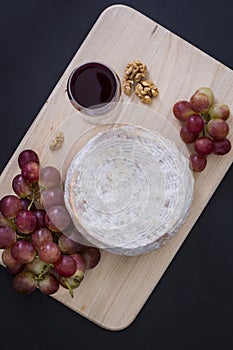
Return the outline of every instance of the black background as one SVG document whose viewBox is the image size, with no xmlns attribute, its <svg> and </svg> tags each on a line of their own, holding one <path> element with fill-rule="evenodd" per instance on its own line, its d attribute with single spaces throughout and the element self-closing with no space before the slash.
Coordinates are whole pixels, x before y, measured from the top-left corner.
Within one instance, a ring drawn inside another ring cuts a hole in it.
<svg viewBox="0 0 233 350">
<path fill-rule="evenodd" d="M 17 295 L 12 289 L 10 276 L 0 266 L 0 349 L 77 349 L 81 347 L 103 349 L 191 349 L 233 349 L 233 226 L 232 222 L 233 202 L 233 171 L 232 166 L 167 271 L 132 325 L 123 331 L 113 332 L 104 330 L 78 315 L 58 302 L 37 292 L 25 297 Z M 0 153 L 0 169 L 4 167 L 68 64 L 101 12 L 108 6 L 115 3 L 110 1 L 50 0 L 0 0 Z M 232 0 L 173 1 L 169 0 L 141 1 L 122 1 L 138 10 L 226 65 L 233 69 L 232 20 Z"/>
</svg>

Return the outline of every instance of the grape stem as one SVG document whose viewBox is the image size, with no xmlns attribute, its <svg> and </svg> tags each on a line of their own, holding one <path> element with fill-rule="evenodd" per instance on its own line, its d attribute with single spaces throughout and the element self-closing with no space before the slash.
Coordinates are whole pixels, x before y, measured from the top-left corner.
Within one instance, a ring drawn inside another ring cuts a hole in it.
<svg viewBox="0 0 233 350">
<path fill-rule="evenodd" d="M 201 114 L 202 117 L 204 121 L 205 125 L 205 126 L 203 130 L 203 137 L 207 136 L 206 135 L 206 126 L 210 119 L 210 116 L 208 112 Z"/>
<path fill-rule="evenodd" d="M 47 188 L 41 185 L 40 186 L 40 192 L 42 192 Z"/>
<path fill-rule="evenodd" d="M 22 235 L 18 233 L 17 234 L 17 240 L 20 239 L 26 240 L 30 240 L 31 239 L 31 235 L 29 233 L 26 237 L 26 235 Z"/>
<path fill-rule="evenodd" d="M 15 225 L 13 218 L 12 220 L 9 220 L 9 226 L 16 231 L 17 229 L 16 223 Z"/>
<path fill-rule="evenodd" d="M 53 265 L 51 264 L 49 264 L 45 266 L 42 271 L 38 276 L 37 278 L 38 280 L 42 280 L 43 279 L 43 275 L 47 273 L 52 266 L 53 268 Z"/>
<path fill-rule="evenodd" d="M 37 191 L 36 190 L 34 186 L 33 187 L 32 194 L 32 198 L 30 200 L 30 204 L 28 206 L 27 210 L 30 211 L 33 204 L 35 200 L 35 196 Z"/>
<path fill-rule="evenodd" d="M 202 116 L 206 124 L 207 123 L 208 123 L 210 119 L 210 116 L 208 112 L 204 113 L 203 112 Z"/>
<path fill-rule="evenodd" d="M 69 283 L 67 279 L 65 279 L 65 283 L 67 287 L 72 298 L 74 297 L 73 292 L 73 290 Z"/>
</svg>

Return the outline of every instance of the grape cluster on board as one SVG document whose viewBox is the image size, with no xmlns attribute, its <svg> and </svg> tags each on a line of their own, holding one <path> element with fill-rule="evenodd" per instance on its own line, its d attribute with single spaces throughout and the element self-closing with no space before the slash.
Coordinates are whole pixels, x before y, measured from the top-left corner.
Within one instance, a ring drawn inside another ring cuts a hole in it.
<svg viewBox="0 0 233 350">
<path fill-rule="evenodd" d="M 60 172 L 55 167 L 49 166 L 41 168 L 38 155 L 32 150 L 23 150 L 18 157 L 18 164 L 21 171 L 12 181 L 12 188 L 15 194 L 10 194 L 3 197 L 0 202 L 0 249 L 4 249 L 2 255 L 2 260 L 8 271 L 13 275 L 13 287 L 21 294 L 30 294 L 38 287 L 43 294 L 55 294 L 61 285 L 68 290 L 73 297 L 73 290 L 79 286 L 84 277 L 85 271 L 94 268 L 100 260 L 100 251 L 96 248 L 80 243 L 80 234 L 75 228 L 65 206 Z"/>
<path fill-rule="evenodd" d="M 173 112 L 176 118 L 184 123 L 180 131 L 181 139 L 187 144 L 194 143 L 194 151 L 190 156 L 190 164 L 193 171 L 200 172 L 206 167 L 207 161 L 207 156 L 212 153 L 218 155 L 225 155 L 231 150 L 231 143 L 227 137 L 229 130 L 229 126 L 226 121 L 230 115 L 229 107 L 225 104 L 221 103 L 215 103 L 213 91 L 207 87 L 201 87 L 191 97 L 189 101 L 183 100 L 176 102 L 173 108 Z"/>
</svg>

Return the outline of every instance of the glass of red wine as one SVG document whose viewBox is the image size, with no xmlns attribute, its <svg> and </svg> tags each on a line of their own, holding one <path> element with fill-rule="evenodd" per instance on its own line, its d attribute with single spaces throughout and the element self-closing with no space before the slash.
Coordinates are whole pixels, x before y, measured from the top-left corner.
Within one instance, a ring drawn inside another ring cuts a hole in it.
<svg viewBox="0 0 233 350">
<path fill-rule="evenodd" d="M 68 80 L 67 89 L 68 96 L 73 106 L 85 116 L 84 119 L 89 122 L 97 124 L 110 112 L 120 99 L 121 93 L 121 85 L 120 80 L 116 73 L 108 66 L 102 63 L 96 62 L 88 62 L 74 69 Z"/>
</svg>

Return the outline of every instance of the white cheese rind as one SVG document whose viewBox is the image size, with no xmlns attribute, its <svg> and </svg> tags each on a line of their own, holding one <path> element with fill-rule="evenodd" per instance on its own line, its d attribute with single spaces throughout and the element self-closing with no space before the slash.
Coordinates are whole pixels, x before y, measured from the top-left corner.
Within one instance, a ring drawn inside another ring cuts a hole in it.
<svg viewBox="0 0 233 350">
<path fill-rule="evenodd" d="M 75 225 L 90 243 L 114 253 L 128 255 L 137 255 L 158 248 L 175 234 L 183 223 L 188 213 L 192 200 L 193 194 L 194 180 L 187 160 L 177 148 L 174 143 L 158 134 L 142 128 L 128 125 L 111 129 L 100 133 L 93 137 L 75 156 L 67 172 L 65 184 L 65 203 Z"/>
</svg>

